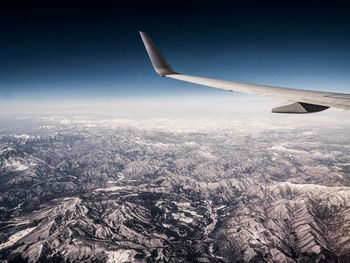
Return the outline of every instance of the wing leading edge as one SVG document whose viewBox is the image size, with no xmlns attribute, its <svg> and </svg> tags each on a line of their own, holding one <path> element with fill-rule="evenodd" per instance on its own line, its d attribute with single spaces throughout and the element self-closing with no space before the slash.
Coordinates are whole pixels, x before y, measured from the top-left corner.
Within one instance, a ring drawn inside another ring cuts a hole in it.
<svg viewBox="0 0 350 263">
<path fill-rule="evenodd" d="M 346 94 L 296 89 L 251 84 L 236 82 L 186 75 L 176 72 L 169 64 L 150 38 L 145 32 L 139 32 L 149 56 L 155 71 L 163 77 L 167 77 L 206 86 L 232 91 L 258 95 L 288 99 L 288 103 L 276 107 L 272 109 L 272 112 L 279 113 L 309 113 L 321 111 L 331 107 L 346 109 L 350 109 L 350 94 Z"/>
</svg>

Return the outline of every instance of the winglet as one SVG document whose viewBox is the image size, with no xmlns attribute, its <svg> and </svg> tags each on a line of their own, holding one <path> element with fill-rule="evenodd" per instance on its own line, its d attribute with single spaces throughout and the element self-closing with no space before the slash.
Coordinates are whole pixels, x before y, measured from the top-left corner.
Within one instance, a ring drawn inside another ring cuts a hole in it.
<svg viewBox="0 0 350 263">
<path fill-rule="evenodd" d="M 154 69 L 159 75 L 164 76 L 172 74 L 178 74 L 177 72 L 173 70 L 173 69 L 166 60 L 155 45 L 150 38 L 145 32 L 139 31 L 141 37 L 146 49 Z"/>
</svg>

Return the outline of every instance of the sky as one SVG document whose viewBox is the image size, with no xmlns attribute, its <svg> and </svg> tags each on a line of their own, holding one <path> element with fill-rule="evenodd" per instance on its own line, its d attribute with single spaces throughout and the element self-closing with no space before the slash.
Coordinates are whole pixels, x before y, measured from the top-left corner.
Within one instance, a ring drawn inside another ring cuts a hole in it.
<svg viewBox="0 0 350 263">
<path fill-rule="evenodd" d="M 43 3 L 28 1 L 2 5 L 0 12 L 0 106 L 0 111 L 6 112 L 6 108 L 16 109 L 30 104 L 35 105 L 102 102 L 175 99 L 179 101 L 202 100 L 236 98 L 240 96 L 219 90 L 160 77 L 154 72 L 138 33 L 139 29 L 148 33 L 176 71 L 188 74 L 244 82 L 295 88 L 350 93 L 350 8 L 345 2 L 327 1 L 213 1 L 209 3 L 202 1 L 107 1 L 83 2 L 47 1 Z"/>
</svg>

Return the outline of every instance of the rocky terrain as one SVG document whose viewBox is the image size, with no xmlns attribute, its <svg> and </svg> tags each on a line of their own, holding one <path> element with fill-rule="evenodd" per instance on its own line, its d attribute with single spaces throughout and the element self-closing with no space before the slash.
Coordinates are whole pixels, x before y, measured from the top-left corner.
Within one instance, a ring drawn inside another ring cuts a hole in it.
<svg viewBox="0 0 350 263">
<path fill-rule="evenodd" d="M 290 128 L 273 126 L 249 127 L 241 124 L 216 126 L 209 128 L 181 128 L 159 122 L 151 124 L 114 120 L 94 120 L 79 118 L 48 117 L 33 121 L 31 127 L 2 130 L 0 136 L 0 262 L 350 262 L 350 133 L 347 125 L 331 129 L 298 127 Z"/>
</svg>

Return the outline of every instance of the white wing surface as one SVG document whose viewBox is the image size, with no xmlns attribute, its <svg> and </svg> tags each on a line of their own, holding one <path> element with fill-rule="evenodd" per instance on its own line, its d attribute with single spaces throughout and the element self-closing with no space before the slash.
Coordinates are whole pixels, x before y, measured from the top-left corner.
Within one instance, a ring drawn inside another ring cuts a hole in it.
<svg viewBox="0 0 350 263">
<path fill-rule="evenodd" d="M 167 77 L 180 80 L 216 88 L 232 91 L 253 94 L 287 99 L 288 102 L 272 109 L 272 112 L 279 113 L 309 113 L 321 111 L 332 107 L 346 109 L 350 109 L 350 94 L 346 94 L 297 89 L 267 86 L 220 80 L 209 78 L 200 77 L 181 74 L 175 71 L 169 64 L 149 37 L 146 33 L 140 31 L 140 34 L 153 66 L 156 72 L 163 77 Z"/>
</svg>

